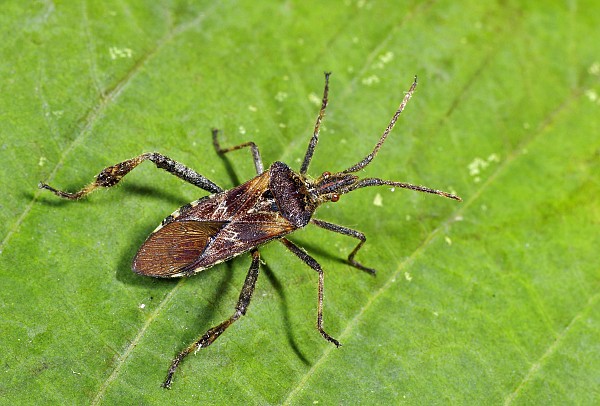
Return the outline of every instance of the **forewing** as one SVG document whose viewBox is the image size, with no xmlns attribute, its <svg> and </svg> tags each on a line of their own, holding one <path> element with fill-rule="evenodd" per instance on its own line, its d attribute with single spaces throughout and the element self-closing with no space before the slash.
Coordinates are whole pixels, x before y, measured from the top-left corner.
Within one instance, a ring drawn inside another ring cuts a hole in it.
<svg viewBox="0 0 600 406">
<path fill-rule="evenodd" d="M 290 233 L 297 229 L 292 224 L 276 212 L 262 212 L 247 214 L 225 225 L 219 232 L 217 236 L 209 245 L 200 259 L 186 269 L 203 268 L 211 265 L 211 263 L 224 261 L 248 251 L 253 248 L 261 245 Z"/>
<path fill-rule="evenodd" d="M 132 267 L 134 272 L 143 275 L 157 277 L 170 277 L 180 274 L 183 268 L 187 268 L 199 259 L 219 232 L 227 223 L 223 221 L 176 221 L 165 225 L 149 236 L 134 258 Z"/>
<path fill-rule="evenodd" d="M 276 238 L 280 238 L 298 228 L 282 216 L 276 201 L 267 191 L 269 186 L 270 172 L 266 172 L 233 189 L 190 203 L 182 207 L 164 220 L 161 227 L 150 236 L 139 250 L 133 262 L 133 271 L 139 274 L 157 277 L 175 277 L 192 274 L 234 257 Z"/>
<path fill-rule="evenodd" d="M 186 220 L 211 221 L 234 221 L 239 218 L 239 214 L 247 212 L 261 200 L 262 193 L 267 189 L 269 182 L 269 173 L 266 172 L 234 188 L 189 204 L 176 211 L 171 217 L 177 221 Z"/>
</svg>

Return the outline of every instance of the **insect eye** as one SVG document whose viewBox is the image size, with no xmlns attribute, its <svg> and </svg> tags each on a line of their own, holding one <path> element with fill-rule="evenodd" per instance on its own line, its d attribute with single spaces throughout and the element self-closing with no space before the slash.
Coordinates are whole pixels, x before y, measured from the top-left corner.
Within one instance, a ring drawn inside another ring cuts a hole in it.
<svg viewBox="0 0 600 406">
<path fill-rule="evenodd" d="M 336 202 L 339 201 L 340 197 L 338 194 L 332 194 L 331 196 L 331 200 L 332 202 Z"/>
<path fill-rule="evenodd" d="M 327 177 L 331 176 L 331 172 L 327 171 L 326 171 L 322 173 L 322 178 L 329 178 Z"/>
</svg>

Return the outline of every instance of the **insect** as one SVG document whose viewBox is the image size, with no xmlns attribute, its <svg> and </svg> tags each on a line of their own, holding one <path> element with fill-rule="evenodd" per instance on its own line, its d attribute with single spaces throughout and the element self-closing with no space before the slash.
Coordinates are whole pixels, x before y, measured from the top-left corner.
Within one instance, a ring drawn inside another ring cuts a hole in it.
<svg viewBox="0 0 600 406">
<path fill-rule="evenodd" d="M 164 278 L 189 276 L 244 253 L 250 253 L 251 263 L 233 315 L 218 325 L 211 328 L 174 358 L 162 386 L 170 389 L 174 374 L 182 360 L 190 353 L 209 346 L 230 326 L 246 313 L 259 275 L 260 256 L 259 247 L 272 240 L 278 240 L 302 261 L 318 273 L 317 329 L 324 339 L 339 347 L 340 343 L 323 329 L 323 317 L 324 271 L 317 261 L 285 236 L 310 223 L 324 229 L 354 238 L 359 242 L 347 257 L 348 265 L 374 275 L 376 270 L 367 267 L 355 260 L 355 256 L 366 241 L 365 235 L 360 231 L 313 218 L 314 211 L 325 202 L 337 202 L 342 195 L 360 188 L 385 185 L 434 194 L 461 201 L 456 195 L 422 186 L 376 178 L 360 178 L 354 174 L 367 166 L 377 154 L 415 90 L 417 83 L 417 76 L 372 152 L 355 164 L 339 172 L 325 172 L 315 179 L 306 175 L 318 141 L 320 127 L 328 103 L 329 73 L 325 73 L 325 84 L 321 106 L 308 147 L 298 173 L 283 162 L 275 162 L 265 172 L 258 147 L 252 141 L 229 148 L 222 148 L 218 139 L 218 129 L 212 132 L 214 147 L 219 155 L 244 148 L 250 148 L 257 174 L 254 178 L 229 190 L 224 190 L 199 173 L 159 153 L 146 153 L 106 168 L 100 172 L 92 183 L 74 193 L 58 190 L 44 183 L 39 183 L 39 188 L 49 190 L 59 197 L 74 200 L 82 198 L 98 188 L 115 186 L 123 177 L 144 161 L 149 160 L 158 167 L 212 194 L 185 205 L 164 219 L 145 241 L 133 259 L 132 270 L 141 275 Z"/>
</svg>

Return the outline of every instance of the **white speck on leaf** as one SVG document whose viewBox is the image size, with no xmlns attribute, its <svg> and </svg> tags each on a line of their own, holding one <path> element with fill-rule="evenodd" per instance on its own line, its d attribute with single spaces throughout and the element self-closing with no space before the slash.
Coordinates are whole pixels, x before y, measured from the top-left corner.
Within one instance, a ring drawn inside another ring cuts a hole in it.
<svg viewBox="0 0 600 406">
<path fill-rule="evenodd" d="M 111 59 L 114 60 L 124 58 L 131 58 L 133 54 L 133 53 L 132 49 L 128 48 L 122 48 L 116 47 L 112 46 L 114 47 L 109 47 L 109 54 Z"/>
<path fill-rule="evenodd" d="M 373 205 L 375 206 L 382 207 L 383 205 L 383 200 L 381 194 L 377 193 L 374 198 L 373 201 Z"/>
<path fill-rule="evenodd" d="M 288 94 L 285 92 L 281 92 L 280 90 L 275 96 L 275 100 L 279 101 L 277 102 L 281 102 L 285 101 L 288 97 Z"/>
<path fill-rule="evenodd" d="M 585 96 L 592 102 L 596 102 L 598 99 L 598 95 L 595 90 L 591 89 L 587 89 L 586 91 L 585 89 Z"/>
<path fill-rule="evenodd" d="M 322 101 L 321 97 L 314 93 L 310 93 L 308 97 L 309 97 L 309 101 L 317 106 L 320 106 Z"/>
<path fill-rule="evenodd" d="M 484 170 L 488 168 L 492 162 L 496 163 L 500 162 L 500 158 L 498 154 L 492 153 L 485 159 L 478 157 L 474 158 L 472 162 L 468 164 L 469 175 L 473 177 L 474 182 L 477 183 L 481 181 L 481 177 L 480 176 Z"/>
<path fill-rule="evenodd" d="M 372 75 L 362 79 L 362 84 L 369 86 L 379 83 L 380 81 L 379 77 L 376 75 Z"/>
<path fill-rule="evenodd" d="M 386 64 L 392 61 L 394 56 L 393 52 L 389 51 L 379 56 L 378 59 L 377 63 L 375 63 L 374 68 L 381 69 L 383 69 Z"/>
</svg>

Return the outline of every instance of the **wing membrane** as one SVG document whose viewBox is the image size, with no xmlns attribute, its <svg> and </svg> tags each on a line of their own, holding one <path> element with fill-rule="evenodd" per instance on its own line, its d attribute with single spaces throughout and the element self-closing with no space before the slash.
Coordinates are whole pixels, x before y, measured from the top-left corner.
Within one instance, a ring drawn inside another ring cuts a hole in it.
<svg viewBox="0 0 600 406">
<path fill-rule="evenodd" d="M 169 277 L 180 273 L 181 269 L 195 262 L 204 252 L 210 243 L 227 223 L 222 221 L 178 221 L 167 224 L 149 236 L 136 255 L 132 267 L 136 273 L 148 276 L 159 277 Z"/>
</svg>

